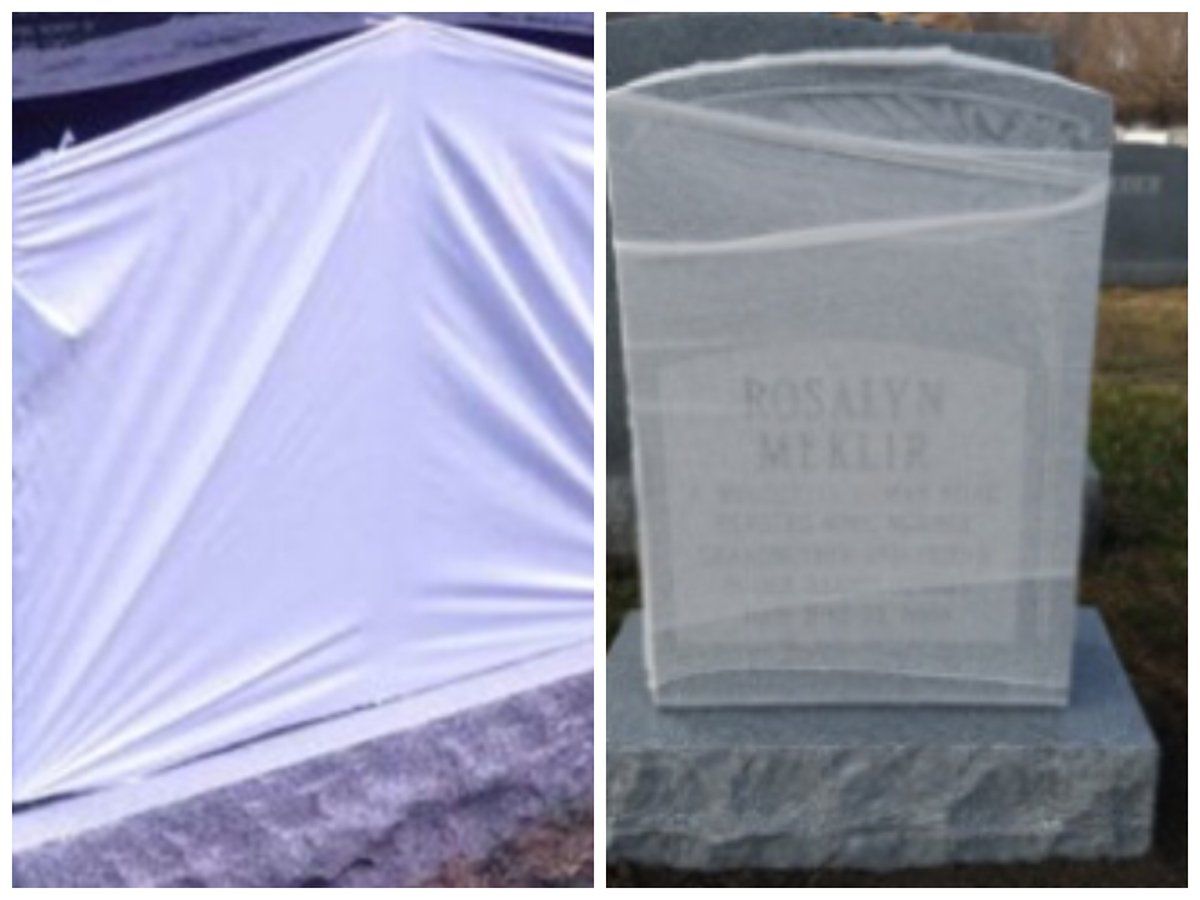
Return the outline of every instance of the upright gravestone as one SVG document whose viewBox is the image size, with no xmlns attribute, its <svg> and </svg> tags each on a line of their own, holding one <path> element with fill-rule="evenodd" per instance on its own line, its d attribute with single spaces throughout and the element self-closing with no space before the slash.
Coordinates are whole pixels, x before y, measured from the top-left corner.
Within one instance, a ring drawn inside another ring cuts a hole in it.
<svg viewBox="0 0 1200 900">
<path fill-rule="evenodd" d="M 611 89 L 652 73 L 700 62 L 727 60 L 762 53 L 781 53 L 805 50 L 940 45 L 1045 71 L 1054 67 L 1053 45 L 1048 35 L 959 33 L 816 14 L 730 14 L 660 14 L 625 16 L 608 24 L 607 83 Z M 633 497 L 628 414 L 619 322 L 620 307 L 610 239 L 608 250 L 607 365 L 609 389 L 607 395 L 607 551 L 610 558 L 631 558 L 636 552 L 636 511 Z M 1098 539 L 1099 477 L 1092 466 L 1084 492 L 1088 514 L 1085 524 L 1087 546 L 1094 547 Z"/>
<path fill-rule="evenodd" d="M 1103 279 L 1106 284 L 1155 287 L 1187 284 L 1187 242 L 1187 147 L 1129 143 L 1114 146 L 1110 197 L 1104 244 Z"/>
<path fill-rule="evenodd" d="M 645 614 L 619 640 L 609 667 L 609 857 L 692 866 L 781 865 L 891 866 L 969 860 L 1140 853 L 1148 839 L 1156 750 L 1097 621 L 1085 620 L 1077 639 L 1075 599 L 1091 358 L 1111 131 L 1110 100 L 1052 75 L 942 49 L 810 53 L 701 65 L 640 79 L 609 94 L 610 184 L 640 511 Z M 636 639 L 646 647 L 645 685 L 631 645 Z"/>
</svg>

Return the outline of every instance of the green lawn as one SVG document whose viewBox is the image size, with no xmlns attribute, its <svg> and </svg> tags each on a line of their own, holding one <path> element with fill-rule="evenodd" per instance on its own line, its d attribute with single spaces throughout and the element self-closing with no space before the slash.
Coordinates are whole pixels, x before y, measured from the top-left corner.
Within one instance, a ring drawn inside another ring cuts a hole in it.
<svg viewBox="0 0 1200 900">
<path fill-rule="evenodd" d="M 1187 885 L 1187 481 L 1187 309 L 1186 288 L 1145 291 L 1115 289 L 1102 292 L 1092 402 L 1091 451 L 1103 477 L 1104 521 L 1100 553 L 1084 565 L 1081 602 L 1100 607 L 1161 746 L 1163 752 L 1154 848 L 1146 858 L 1120 863 L 1051 863 L 1005 866 L 963 866 L 885 874 L 824 871 L 773 873 L 741 871 L 712 876 L 625 866 L 609 868 L 609 885 L 837 885 L 1146 886 Z M 607 617 L 610 642 L 624 613 L 638 604 L 637 572 L 621 567 L 609 567 Z"/>
</svg>

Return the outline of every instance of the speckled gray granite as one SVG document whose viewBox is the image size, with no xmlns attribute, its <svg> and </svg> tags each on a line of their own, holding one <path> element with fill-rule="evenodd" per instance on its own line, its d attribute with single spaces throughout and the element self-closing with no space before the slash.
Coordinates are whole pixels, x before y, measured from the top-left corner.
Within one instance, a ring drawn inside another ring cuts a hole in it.
<svg viewBox="0 0 1200 900">
<path fill-rule="evenodd" d="M 1150 847 L 1159 752 L 1097 612 L 1080 610 L 1071 703 L 1065 710 L 934 708 L 791 708 L 660 710 L 651 704 L 643 662 L 640 614 L 627 618 L 607 663 L 607 862 L 630 862 L 693 870 L 740 868 L 856 868 L 881 870 L 955 863 L 1032 861 L 1050 858 L 1111 858 L 1141 855 Z"/>
<path fill-rule="evenodd" d="M 592 802 L 593 724 L 593 679 L 590 673 L 574 675 L 410 730 L 381 737 L 135 815 L 67 838 L 14 853 L 14 883 L 19 886 L 391 886 L 414 884 L 433 877 L 444 862 L 482 858 L 523 827 Z"/>
</svg>

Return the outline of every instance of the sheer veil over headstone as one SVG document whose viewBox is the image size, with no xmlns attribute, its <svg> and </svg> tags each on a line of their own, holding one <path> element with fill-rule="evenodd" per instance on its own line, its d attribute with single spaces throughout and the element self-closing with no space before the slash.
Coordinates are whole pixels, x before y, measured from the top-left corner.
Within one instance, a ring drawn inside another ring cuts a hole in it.
<svg viewBox="0 0 1200 900">
<path fill-rule="evenodd" d="M 816 52 L 696 65 L 643 78 L 608 94 L 611 198 L 634 441 L 649 673 L 657 700 L 672 705 L 845 702 L 1063 704 L 1068 695 L 1094 320 L 1111 138 L 1109 98 L 1047 73 L 935 48 Z"/>
</svg>

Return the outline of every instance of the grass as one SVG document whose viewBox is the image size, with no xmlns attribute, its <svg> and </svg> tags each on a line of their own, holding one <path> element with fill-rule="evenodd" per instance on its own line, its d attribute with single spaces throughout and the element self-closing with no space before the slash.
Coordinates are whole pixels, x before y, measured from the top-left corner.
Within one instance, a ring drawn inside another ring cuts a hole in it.
<svg viewBox="0 0 1200 900">
<path fill-rule="evenodd" d="M 1093 387 L 1090 450 L 1103 476 L 1104 521 L 1099 553 L 1085 563 L 1081 581 L 1081 600 L 1100 608 L 1160 745 L 1162 754 L 1153 850 L 1143 858 L 1119 862 L 1048 862 L 1025 865 L 939 867 L 884 874 L 830 870 L 783 872 L 738 871 L 702 874 L 626 865 L 609 867 L 609 886 L 807 885 L 812 886 L 1181 886 L 1187 885 L 1187 297 L 1185 288 L 1155 290 L 1111 289 L 1101 294 Z M 610 565 L 608 583 L 608 640 L 612 640 L 621 618 L 639 602 L 636 570 Z"/>
</svg>

